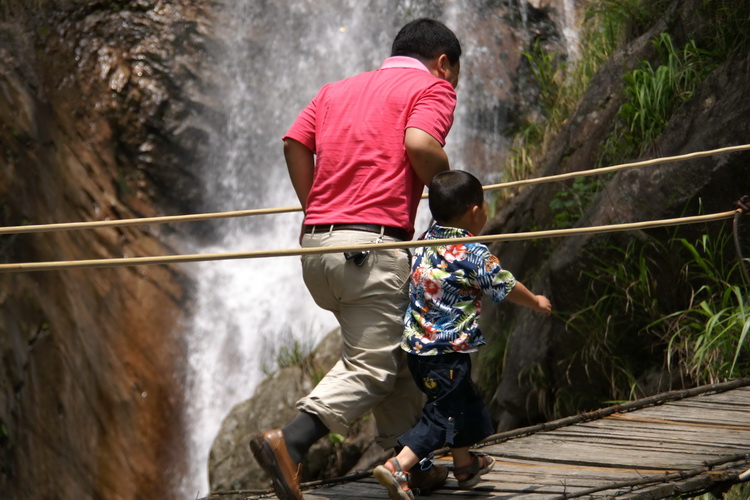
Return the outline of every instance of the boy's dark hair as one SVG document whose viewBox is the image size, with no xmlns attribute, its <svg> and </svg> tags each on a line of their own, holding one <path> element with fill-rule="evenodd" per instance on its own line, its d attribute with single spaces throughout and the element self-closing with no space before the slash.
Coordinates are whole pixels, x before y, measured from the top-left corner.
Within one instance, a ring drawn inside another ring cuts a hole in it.
<svg viewBox="0 0 750 500">
<path fill-rule="evenodd" d="M 419 18 L 403 26 L 393 41 L 391 56 L 404 56 L 413 57 L 425 61 L 431 60 L 445 53 L 451 65 L 456 65 L 461 55 L 461 46 L 455 34 L 441 22 L 426 18 Z"/>
<path fill-rule="evenodd" d="M 433 178 L 429 187 L 429 207 L 433 217 L 437 223 L 441 225 L 462 215 L 474 206 L 482 206 L 484 199 L 482 184 L 474 175 L 462 170 L 451 170 L 438 173 Z"/>
</svg>

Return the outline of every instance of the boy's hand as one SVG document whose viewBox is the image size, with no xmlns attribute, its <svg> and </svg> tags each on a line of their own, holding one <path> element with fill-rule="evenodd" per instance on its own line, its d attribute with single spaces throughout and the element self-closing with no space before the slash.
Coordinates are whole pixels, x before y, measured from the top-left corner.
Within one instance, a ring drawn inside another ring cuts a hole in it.
<svg viewBox="0 0 750 500">
<path fill-rule="evenodd" d="M 545 296 L 541 295 L 535 295 L 536 303 L 535 309 L 539 312 L 546 314 L 548 316 L 550 316 L 552 311 L 550 302 Z"/>
<path fill-rule="evenodd" d="M 510 301 L 525 307 L 531 308 L 532 310 L 546 314 L 547 316 L 551 315 L 551 303 L 545 296 L 534 294 L 520 282 L 516 282 L 516 284 L 508 295 L 507 297 Z"/>
</svg>

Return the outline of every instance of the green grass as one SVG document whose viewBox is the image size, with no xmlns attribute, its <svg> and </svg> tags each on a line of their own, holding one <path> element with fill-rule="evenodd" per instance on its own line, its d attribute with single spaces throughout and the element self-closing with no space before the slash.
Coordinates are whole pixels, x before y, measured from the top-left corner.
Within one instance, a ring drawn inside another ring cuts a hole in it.
<svg viewBox="0 0 750 500">
<path fill-rule="evenodd" d="M 736 53 L 744 54 L 750 47 L 750 7 L 747 0 L 703 0 L 699 14 L 707 26 L 714 27 L 698 43 L 724 60 Z"/>
<path fill-rule="evenodd" d="M 682 238 L 677 240 L 689 253 L 690 257 L 684 272 L 690 277 L 691 293 L 688 307 L 663 318 L 654 324 L 668 324 L 666 337 L 668 341 L 667 366 L 680 371 L 699 383 L 710 383 L 750 375 L 750 347 L 746 341 L 750 330 L 750 306 L 746 289 L 741 286 L 739 263 L 722 258 L 726 248 L 731 246 L 731 235 L 722 232 L 714 239 L 706 235 L 694 244 Z"/>
<path fill-rule="evenodd" d="M 584 210 L 588 207 L 598 193 L 604 186 L 608 176 L 593 176 L 589 177 L 579 177 L 575 178 L 573 184 L 568 187 L 562 187 L 555 195 L 549 204 L 550 209 L 553 216 L 552 220 L 555 227 L 560 229 L 573 227 L 583 214 Z"/>
<path fill-rule="evenodd" d="M 538 89 L 538 97 L 542 113 L 541 119 L 522 120 L 513 139 L 509 155 L 502 169 L 503 180 L 510 181 L 532 177 L 536 171 L 536 159 L 543 154 L 545 145 L 560 129 L 572 114 L 599 68 L 626 42 L 643 30 L 661 14 L 666 4 L 664 0 L 653 1 L 639 0 L 599 0 L 591 3 L 586 11 L 581 28 L 581 42 L 578 59 L 570 61 L 555 52 L 545 52 L 543 39 L 535 39 L 529 49 L 521 53 L 529 67 Z M 498 192 L 496 201 L 502 202 L 511 197 L 512 193 Z"/>
<path fill-rule="evenodd" d="M 747 288 L 743 288 L 738 262 L 734 254 L 730 235 L 723 225 L 721 230 L 701 236 L 696 242 L 677 235 L 664 244 L 648 238 L 633 238 L 625 248 L 614 245 L 601 247 L 590 256 L 593 266 L 584 273 L 589 292 L 580 309 L 567 313 L 566 330 L 578 339 L 579 350 L 561 363 L 570 369 L 581 368 L 591 380 L 600 380 L 612 400 L 629 400 L 646 395 L 643 376 L 653 370 L 669 370 L 675 379 L 689 385 L 712 383 L 750 375 L 750 307 Z M 573 403 L 562 401 L 557 405 L 570 410 Z"/>
<path fill-rule="evenodd" d="M 639 389 L 639 375 L 657 363 L 649 353 L 655 337 L 651 337 L 646 327 L 668 313 L 658 297 L 658 284 L 657 273 L 662 272 L 662 257 L 669 253 L 665 247 L 653 240 L 631 239 L 627 246 L 603 245 L 589 255 L 592 267 L 584 272 L 584 281 L 587 285 L 587 293 L 583 300 L 584 307 L 567 314 L 566 331 L 578 339 L 579 349 L 567 360 L 563 361 L 571 370 L 575 364 L 584 370 L 589 379 L 599 381 L 600 386 L 606 386 L 610 400 L 628 400 L 645 395 Z"/>
<path fill-rule="evenodd" d="M 717 23 L 713 30 L 698 33 L 700 37 L 677 47 L 670 33 L 661 33 L 652 41 L 657 55 L 654 61 L 644 61 L 638 68 L 623 75 L 625 101 L 619 109 L 608 138 L 604 142 L 595 166 L 612 165 L 632 160 L 646 152 L 663 131 L 676 111 L 689 100 L 705 77 L 738 48 L 750 46 L 750 14 L 735 2 L 706 2 L 701 13 Z M 671 2 L 636 0 L 600 0 L 589 5 L 584 17 L 580 55 L 576 61 L 568 61 L 558 53 L 545 51 L 543 40 L 538 39 L 522 54 L 528 65 L 538 89 L 541 119 L 520 122 L 502 171 L 503 180 L 509 181 L 533 177 L 537 173 L 536 161 L 545 151 L 545 146 L 569 119 L 599 68 L 624 44 L 643 33 L 665 12 Z M 551 203 L 556 227 L 571 227 L 605 182 L 577 182 L 564 189 Z M 495 193 L 495 203 L 506 202 L 515 191 Z"/>
<path fill-rule="evenodd" d="M 697 87 L 718 64 L 715 54 L 699 49 L 692 40 L 679 49 L 675 47 L 671 35 L 663 33 L 653 41 L 660 64 L 644 61 L 639 68 L 629 72 L 624 77 L 625 101 L 618 110 L 617 119 L 598 157 L 597 166 L 619 163 L 641 155 L 660 135 L 677 109 L 684 103 L 691 99 Z M 547 128 L 527 126 L 514 141 L 506 168 L 509 177 L 529 176 L 534 169 L 534 158 L 542 152 L 546 134 L 560 126 L 572 111 L 574 103 L 583 89 L 572 89 L 561 84 L 560 66 L 555 64 L 555 57 L 542 54 L 536 45 L 533 51 L 526 54 L 540 87 L 540 99 L 547 118 Z M 550 202 L 554 225 L 559 228 L 572 227 L 606 183 L 606 177 L 578 178 L 573 184 L 560 190 Z M 597 46 L 611 47 L 614 35 L 603 35 Z M 588 83 L 587 77 L 582 77 L 580 68 L 573 80 Z M 581 60 L 591 61 L 590 57 Z"/>
<path fill-rule="evenodd" d="M 557 52 L 547 53 L 544 48 L 542 39 L 538 38 L 532 44 L 530 50 L 521 53 L 526 59 L 539 90 L 538 99 L 547 122 L 552 126 L 558 125 L 565 118 L 568 111 L 561 101 L 567 64 Z"/>
<path fill-rule="evenodd" d="M 264 375 L 269 376 L 279 369 L 294 366 L 298 366 L 304 369 L 309 369 L 314 375 L 312 355 L 314 351 L 314 346 L 312 342 L 295 337 L 290 330 L 285 330 L 269 337 L 274 339 L 273 341 L 267 340 L 263 350 L 268 354 L 261 359 L 261 370 Z"/>
<path fill-rule="evenodd" d="M 618 112 L 619 117 L 625 124 L 623 139 L 628 141 L 634 154 L 640 154 L 657 138 L 666 127 L 672 115 L 684 103 L 691 99 L 696 88 L 717 64 L 717 59 L 709 52 L 699 49 L 693 39 L 680 49 L 676 48 L 670 35 L 663 33 L 653 42 L 657 50 L 661 64 L 654 65 L 644 60 L 641 67 L 625 74 L 625 91 L 627 99 Z"/>
<path fill-rule="evenodd" d="M 509 337 L 513 324 L 512 322 L 502 323 L 500 331 L 493 332 L 490 341 L 480 349 L 477 355 L 477 366 L 476 373 L 477 379 L 477 384 L 481 392 L 489 398 L 493 396 L 495 391 L 500 383 L 505 362 L 505 358 Z"/>
</svg>

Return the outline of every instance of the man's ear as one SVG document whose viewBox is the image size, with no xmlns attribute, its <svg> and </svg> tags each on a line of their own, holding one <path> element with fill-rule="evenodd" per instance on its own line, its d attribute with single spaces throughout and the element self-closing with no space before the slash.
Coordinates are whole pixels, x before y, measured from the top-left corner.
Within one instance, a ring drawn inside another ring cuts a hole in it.
<svg viewBox="0 0 750 500">
<path fill-rule="evenodd" d="M 445 78 L 447 70 L 450 66 L 450 62 L 446 54 L 441 54 L 437 59 L 436 64 L 436 68 L 439 73 L 441 78 Z"/>
</svg>

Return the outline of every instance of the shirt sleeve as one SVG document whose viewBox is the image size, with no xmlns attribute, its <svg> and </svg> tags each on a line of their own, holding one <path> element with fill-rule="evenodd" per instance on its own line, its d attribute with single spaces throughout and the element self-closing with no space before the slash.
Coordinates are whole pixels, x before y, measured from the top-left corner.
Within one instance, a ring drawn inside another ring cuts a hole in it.
<svg viewBox="0 0 750 500">
<path fill-rule="evenodd" d="M 452 126 L 454 119 L 454 112 L 456 105 L 456 96 L 455 91 L 448 81 L 436 79 L 435 83 L 427 88 L 418 99 L 407 120 L 406 128 L 417 128 L 424 131 L 432 136 L 444 146 L 446 142 L 446 138 Z"/>
<path fill-rule="evenodd" d="M 322 95 L 320 92 L 299 114 L 283 138 L 284 139 L 293 139 L 303 144 L 315 154 L 317 154 L 316 141 L 316 115 L 318 104 Z"/>
<path fill-rule="evenodd" d="M 502 268 L 497 257 L 486 250 L 483 256 L 484 264 L 483 268 L 479 269 L 477 279 L 485 295 L 490 297 L 495 302 L 499 302 L 505 299 L 515 286 L 517 281 L 511 272 Z"/>
</svg>

